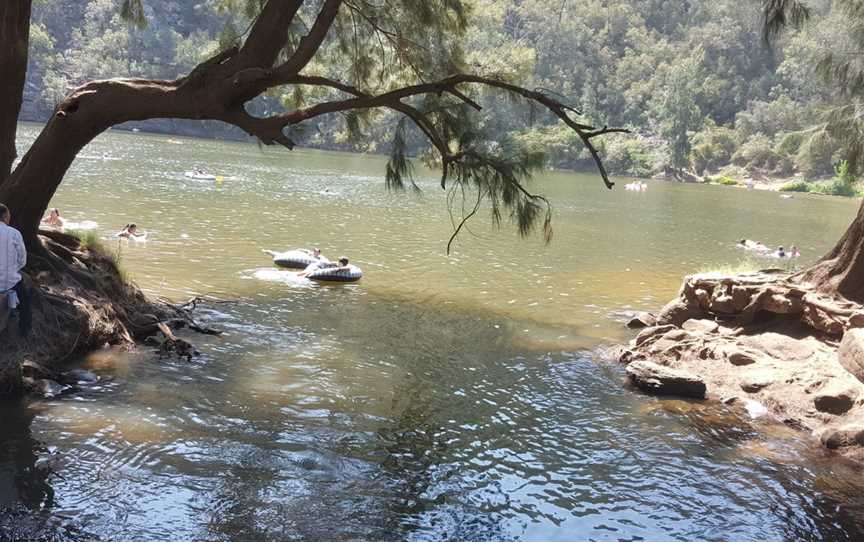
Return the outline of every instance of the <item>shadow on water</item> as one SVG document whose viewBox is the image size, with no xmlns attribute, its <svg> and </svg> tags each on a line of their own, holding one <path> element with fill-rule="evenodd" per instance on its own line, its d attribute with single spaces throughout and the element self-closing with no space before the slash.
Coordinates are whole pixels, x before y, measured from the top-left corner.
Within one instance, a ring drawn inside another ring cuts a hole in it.
<svg viewBox="0 0 864 542">
<path fill-rule="evenodd" d="M 58 540 L 82 542 L 98 539 L 81 529 L 74 520 L 51 514 L 55 501 L 55 491 L 49 480 L 54 473 L 54 450 L 33 437 L 30 427 L 38 410 L 25 401 L 11 400 L 1 400 L 0 405 L 0 427 L 3 433 L 0 448 L 0 541 L 47 541 Z"/>
<path fill-rule="evenodd" d="M 207 355 L 196 364 L 101 352 L 84 363 L 102 375 L 103 383 L 76 396 L 34 407 L 15 402 L 3 408 L 2 486 L 1 540 L 51 540 L 126 539 L 167 540 L 569 540 L 575 532 L 598 539 L 854 540 L 861 535 L 862 499 L 855 478 L 835 463 L 817 457 L 790 435 L 762 440 L 763 431 L 733 411 L 697 403 L 658 400 L 624 391 L 621 367 L 595 361 L 592 351 L 538 353 L 516 346 L 521 325 L 499 325 L 481 311 L 450 310 L 383 298 L 348 289 L 333 289 L 312 297 L 243 301 L 209 315 L 231 334 L 201 346 Z M 65 461 L 60 469 L 36 466 L 56 445 Z"/>
</svg>

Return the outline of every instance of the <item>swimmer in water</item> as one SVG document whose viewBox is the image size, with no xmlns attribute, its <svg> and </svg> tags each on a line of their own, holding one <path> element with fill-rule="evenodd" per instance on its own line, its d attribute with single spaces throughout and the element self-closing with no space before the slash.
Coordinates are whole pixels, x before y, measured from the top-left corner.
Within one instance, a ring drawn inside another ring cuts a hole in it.
<svg viewBox="0 0 864 542">
<path fill-rule="evenodd" d="M 46 226 L 56 228 L 62 229 L 65 225 L 65 221 L 60 215 L 59 208 L 52 208 L 47 216 L 42 219 L 41 223 Z"/>
<path fill-rule="evenodd" d="M 128 223 L 122 231 L 116 234 L 117 237 L 126 238 L 135 238 L 142 237 L 146 234 L 138 233 L 137 225 L 134 223 Z"/>
</svg>

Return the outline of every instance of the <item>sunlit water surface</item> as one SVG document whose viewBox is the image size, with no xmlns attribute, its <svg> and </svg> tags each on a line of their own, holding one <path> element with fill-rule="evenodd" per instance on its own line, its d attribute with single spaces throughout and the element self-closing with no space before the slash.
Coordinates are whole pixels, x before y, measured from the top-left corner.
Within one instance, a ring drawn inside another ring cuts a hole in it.
<svg viewBox="0 0 864 542">
<path fill-rule="evenodd" d="M 102 377 L 99 384 L 58 400 L 5 403 L 0 410 L 0 540 L 523 540 L 855 540 L 864 535 L 864 503 L 856 469 L 819 456 L 795 434 L 767 422 L 754 425 L 734 411 L 676 401 L 660 401 L 626 390 L 621 369 L 598 354 L 598 347 L 630 338 L 622 323 L 633 310 L 656 309 L 674 294 L 683 275 L 701 270 L 752 265 L 733 243 L 743 237 L 801 248 L 803 264 L 825 252 L 855 214 L 857 201 L 801 196 L 786 201 L 771 193 L 650 181 L 646 192 L 606 191 L 593 175 L 544 173 L 533 188 L 554 202 L 555 238 L 547 247 L 539 238 L 519 239 L 510 227 L 497 232 L 481 213 L 446 255 L 451 226 L 445 198 L 433 174 L 421 182 L 423 193 L 388 194 L 382 183 L 383 158 L 324 152 L 259 149 L 255 145 L 114 132 L 99 138 L 77 160 L 53 202 L 69 220 L 94 220 L 109 249 L 120 251 L 123 267 L 146 292 L 180 301 L 199 294 L 213 298 L 200 315 L 227 332 L 224 337 L 192 337 L 203 354 L 192 362 L 156 359 L 149 353 L 97 352 L 81 363 Z M 331 258 L 345 253 L 366 272 L 360 284 L 317 287 L 273 268 L 261 249 L 282 249 L 317 244 Z M 117 243 L 110 235 L 132 220 L 150 233 L 146 243 Z M 191 180 L 182 174 L 197 166 L 219 175 L 221 182 Z M 36 136 L 36 126 L 22 125 L 22 146 Z"/>
</svg>

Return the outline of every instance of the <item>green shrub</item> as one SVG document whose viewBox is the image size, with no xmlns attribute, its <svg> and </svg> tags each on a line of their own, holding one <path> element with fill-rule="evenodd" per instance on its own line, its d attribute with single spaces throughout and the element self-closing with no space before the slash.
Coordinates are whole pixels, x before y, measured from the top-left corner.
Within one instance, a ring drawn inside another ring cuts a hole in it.
<svg viewBox="0 0 864 542">
<path fill-rule="evenodd" d="M 798 153 L 805 139 L 805 135 L 801 132 L 792 132 L 784 135 L 776 146 L 774 151 L 783 156 L 793 156 Z"/>
<path fill-rule="evenodd" d="M 831 180 L 814 183 L 811 184 L 810 191 L 814 193 L 829 195 L 849 197 L 853 197 L 861 195 L 861 190 L 855 186 L 855 180 L 850 172 L 848 162 L 844 160 L 838 163 L 835 167 L 835 177 Z"/>
<path fill-rule="evenodd" d="M 831 166 L 835 152 L 839 149 L 839 145 L 824 134 L 817 132 L 804 139 L 799 149 L 794 158 L 795 165 L 800 172 L 807 176 L 819 176 L 834 173 Z"/>
<path fill-rule="evenodd" d="M 661 150 L 650 139 L 638 137 L 617 137 L 608 141 L 605 146 L 604 161 L 611 172 L 636 177 L 647 177 L 658 170 L 658 164 L 662 162 Z"/>
<path fill-rule="evenodd" d="M 554 126 L 535 127 L 515 135 L 515 140 L 530 151 L 544 152 L 547 156 L 549 165 L 556 168 L 574 167 L 580 161 L 579 150 L 581 145 L 575 133 L 565 126 L 552 125 Z"/>
<path fill-rule="evenodd" d="M 771 171 L 787 169 L 786 161 L 791 165 L 788 159 L 784 161 L 784 157 L 775 152 L 770 138 L 762 134 L 755 134 L 748 139 L 735 153 L 732 158 L 734 163 L 739 166 L 751 169 L 759 169 L 767 171 Z"/>
<path fill-rule="evenodd" d="M 818 183 L 814 183 L 811 187 L 811 192 L 820 194 L 837 196 L 852 197 L 859 195 L 858 190 L 853 185 L 844 183 L 838 179 Z"/>
<path fill-rule="evenodd" d="M 746 110 L 737 112 L 735 120 L 735 127 L 740 139 L 744 140 L 760 133 L 772 137 L 779 133 L 798 131 L 811 124 L 811 118 L 813 114 L 810 110 L 786 95 L 781 95 L 771 101 L 766 102 L 757 100 L 750 103 Z"/>
<path fill-rule="evenodd" d="M 690 155 L 691 167 L 697 174 L 702 174 L 707 170 L 715 170 L 728 164 L 738 145 L 735 132 L 728 128 L 711 125 L 705 128 L 694 136 L 694 145 Z"/>
<path fill-rule="evenodd" d="M 835 167 L 835 179 L 843 183 L 851 186 L 855 182 L 855 178 L 850 169 L 849 162 L 846 160 L 841 160 Z"/>
<path fill-rule="evenodd" d="M 788 182 L 782 185 L 779 190 L 783 192 L 810 192 L 812 187 L 811 183 L 804 181 L 798 180 L 800 181 L 794 181 Z"/>
<path fill-rule="evenodd" d="M 103 243 L 98 233 L 94 230 L 71 230 L 66 232 L 77 238 L 81 244 L 83 248 L 90 249 L 96 251 L 105 252 Z"/>
<path fill-rule="evenodd" d="M 740 183 L 736 180 L 729 177 L 723 176 L 719 176 L 721 177 L 717 177 L 715 182 L 719 183 L 718 184 L 730 186 L 735 185 L 739 185 Z"/>
</svg>

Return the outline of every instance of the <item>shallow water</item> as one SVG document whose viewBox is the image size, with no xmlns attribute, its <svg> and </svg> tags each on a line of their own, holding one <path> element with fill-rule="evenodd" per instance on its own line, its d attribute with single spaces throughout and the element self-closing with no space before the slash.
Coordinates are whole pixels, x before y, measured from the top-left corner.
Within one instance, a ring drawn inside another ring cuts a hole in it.
<svg viewBox="0 0 864 542">
<path fill-rule="evenodd" d="M 103 380 L 59 400 L 7 403 L 0 408 L 0 539 L 117 540 L 853 540 L 864 535 L 864 508 L 858 471 L 820 456 L 795 435 L 764 421 L 755 426 L 741 413 L 679 401 L 660 401 L 625 390 L 621 368 L 602 359 L 596 348 L 630 337 L 621 324 L 630 310 L 655 309 L 674 294 L 684 273 L 753 264 L 733 244 L 742 236 L 802 248 L 802 264 L 825 252 L 855 214 L 857 201 L 801 196 L 786 201 L 771 193 L 653 182 L 646 193 L 606 191 L 596 177 L 566 173 L 545 173 L 534 188 L 554 201 L 556 235 L 551 245 L 494 229 L 479 215 L 448 257 L 444 251 L 451 228 L 444 195 L 430 176 L 421 195 L 387 193 L 382 186 L 382 158 L 309 151 L 260 150 L 253 145 L 114 132 L 100 138 L 81 155 L 53 203 L 72 221 L 95 221 L 108 246 L 120 251 L 123 268 L 149 293 L 183 301 L 194 294 L 211 296 L 203 315 L 227 336 L 193 338 L 203 355 L 192 363 L 155 360 L 147 353 L 98 352 L 80 362 Z M 345 253 L 366 272 L 360 284 L 321 287 L 292 279 L 259 251 L 316 244 L 332 257 Z M 131 220 L 150 233 L 146 243 L 117 242 L 109 236 Z M 182 176 L 195 166 L 223 177 L 202 183 Z M 35 126 L 22 125 L 22 140 L 33 139 Z"/>
</svg>

